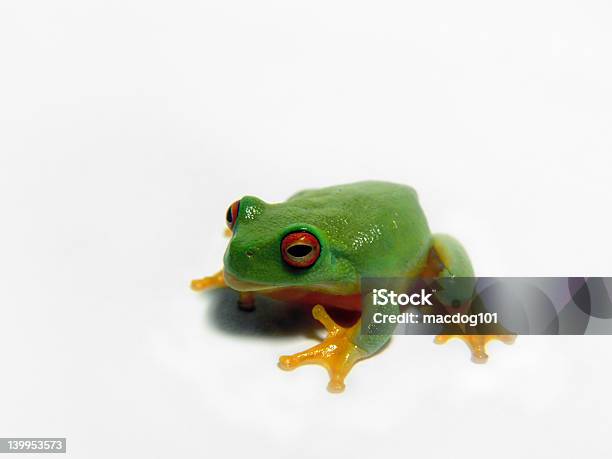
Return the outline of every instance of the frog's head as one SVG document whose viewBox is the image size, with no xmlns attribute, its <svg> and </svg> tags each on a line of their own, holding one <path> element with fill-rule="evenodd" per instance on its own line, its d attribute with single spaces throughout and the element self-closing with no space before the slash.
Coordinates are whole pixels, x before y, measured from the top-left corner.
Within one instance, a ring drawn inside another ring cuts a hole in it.
<svg viewBox="0 0 612 459">
<path fill-rule="evenodd" d="M 253 291 L 285 287 L 317 287 L 322 288 L 354 285 L 356 276 L 352 264 L 338 256 L 323 225 L 318 225 L 309 210 L 284 204 L 269 204 L 253 196 L 246 196 L 234 203 L 227 209 L 226 222 L 233 234 L 224 257 L 224 270 L 226 283 L 236 291 Z"/>
</svg>

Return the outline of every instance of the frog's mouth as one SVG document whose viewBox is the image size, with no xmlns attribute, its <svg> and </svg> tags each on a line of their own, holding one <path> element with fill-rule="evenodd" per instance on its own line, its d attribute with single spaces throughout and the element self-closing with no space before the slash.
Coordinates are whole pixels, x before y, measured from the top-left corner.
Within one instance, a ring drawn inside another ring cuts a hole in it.
<svg viewBox="0 0 612 459">
<path fill-rule="evenodd" d="M 329 292 L 329 293 L 345 295 L 359 293 L 359 283 L 338 283 L 312 284 L 308 286 L 290 285 L 285 285 L 281 286 L 272 284 L 268 284 L 243 280 L 236 277 L 231 274 L 226 270 L 224 270 L 224 280 L 227 286 L 236 291 L 241 292 L 272 292 L 285 289 L 300 288 L 311 291 Z"/>
<path fill-rule="evenodd" d="M 224 272 L 224 280 L 227 286 L 228 286 L 234 290 L 241 292 L 249 292 L 271 290 L 273 290 L 278 287 L 268 284 L 254 282 L 242 280 L 232 275 L 226 270 Z"/>
</svg>

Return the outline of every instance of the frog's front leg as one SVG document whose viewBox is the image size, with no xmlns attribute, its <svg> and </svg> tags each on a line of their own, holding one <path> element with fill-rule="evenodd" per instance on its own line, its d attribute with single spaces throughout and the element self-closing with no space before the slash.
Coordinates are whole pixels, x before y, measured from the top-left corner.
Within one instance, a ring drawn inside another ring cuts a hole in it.
<svg viewBox="0 0 612 459">
<path fill-rule="evenodd" d="M 214 288 L 222 288 L 227 287 L 224 278 L 224 274 L 223 270 L 221 270 L 211 276 L 207 276 L 200 279 L 196 279 L 191 282 L 191 288 L 195 291 L 202 291 Z M 239 292 L 239 297 L 238 304 L 239 308 L 245 311 L 253 311 L 255 307 L 255 298 L 253 292 Z"/>
<path fill-rule="evenodd" d="M 195 291 L 202 291 L 213 288 L 218 288 L 227 287 L 224 278 L 224 274 L 223 270 L 221 270 L 211 276 L 207 276 L 200 279 L 196 279 L 191 281 L 191 288 Z"/>
<path fill-rule="evenodd" d="M 313 317 L 324 325 L 329 334 L 323 342 L 304 351 L 291 355 L 279 357 L 279 367 L 285 370 L 291 370 L 306 364 L 318 364 L 324 366 L 328 371 L 330 379 L 327 389 L 331 392 L 341 392 L 345 389 L 344 379 L 356 362 L 368 356 L 367 352 L 354 343 L 355 334 L 359 334 L 360 322 L 347 329 L 336 324 L 321 305 L 316 305 L 312 311 Z"/>
<path fill-rule="evenodd" d="M 474 274 L 472 266 L 468 256 L 464 248 L 458 241 L 451 237 L 446 235 L 434 235 L 430 257 L 428 263 L 427 272 L 441 278 L 459 277 L 462 278 L 472 278 Z M 472 361 L 476 363 L 486 363 L 488 356 L 486 353 L 486 347 L 489 342 L 494 340 L 498 340 L 506 344 L 511 344 L 515 341 L 516 335 L 438 335 L 434 341 L 437 344 L 444 344 L 454 338 L 460 339 L 466 343 L 471 351 L 472 357 Z M 466 282 L 459 285 L 465 286 Z"/>
<path fill-rule="evenodd" d="M 355 363 L 372 355 L 384 346 L 389 339 L 395 325 L 386 324 L 380 325 L 372 323 L 368 326 L 368 334 L 362 333 L 362 319 L 349 328 L 342 327 L 334 322 L 321 305 L 316 305 L 312 311 L 313 317 L 324 325 L 328 333 L 326 339 L 321 343 L 301 352 L 287 356 L 281 356 L 279 360 L 279 367 L 285 370 L 291 370 L 305 364 L 318 364 L 327 368 L 330 378 L 328 388 L 329 392 L 342 392 L 345 387 L 344 380 Z M 390 304 L 388 313 L 398 313 L 397 308 Z"/>
</svg>

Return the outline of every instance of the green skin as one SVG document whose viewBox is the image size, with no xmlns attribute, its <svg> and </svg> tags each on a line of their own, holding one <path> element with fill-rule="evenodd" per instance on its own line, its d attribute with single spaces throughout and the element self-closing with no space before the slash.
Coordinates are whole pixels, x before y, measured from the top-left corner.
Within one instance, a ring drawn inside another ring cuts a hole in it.
<svg viewBox="0 0 612 459">
<path fill-rule="evenodd" d="M 406 278 L 418 276 L 425 266 L 430 252 L 434 250 L 443 264 L 439 277 L 472 277 L 473 269 L 465 250 L 455 239 L 446 235 L 432 235 L 414 189 L 407 186 L 380 181 L 368 181 L 299 192 L 283 203 L 269 204 L 253 196 L 242 197 L 232 237 L 224 258 L 224 269 L 228 285 L 238 291 L 261 291 L 290 287 L 336 295 L 347 295 L 359 292 L 360 277 Z M 310 268 L 295 268 L 285 264 L 280 251 L 281 240 L 288 234 L 298 230 L 308 231 L 318 238 L 321 248 L 320 258 Z M 390 324 L 372 325 L 369 334 L 355 334 L 352 342 L 370 355 L 380 349 L 389 339 L 394 327 Z M 379 312 L 387 313 L 398 312 L 391 309 Z"/>
</svg>

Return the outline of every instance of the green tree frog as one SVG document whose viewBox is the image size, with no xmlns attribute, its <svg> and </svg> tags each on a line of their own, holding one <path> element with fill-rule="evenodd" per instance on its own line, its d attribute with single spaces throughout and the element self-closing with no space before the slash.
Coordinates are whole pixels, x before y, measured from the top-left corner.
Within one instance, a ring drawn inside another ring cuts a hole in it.
<svg viewBox="0 0 612 459">
<path fill-rule="evenodd" d="M 254 196 L 246 196 L 230 205 L 225 218 L 231 238 L 224 256 L 223 270 L 213 275 L 192 281 L 191 287 L 197 291 L 215 287 L 228 287 L 240 293 L 239 305 L 246 310 L 253 309 L 255 293 L 312 307 L 312 315 L 327 328 L 328 336 L 324 341 L 302 352 L 279 357 L 279 367 L 290 370 L 305 364 L 319 364 L 327 368 L 330 378 L 328 389 L 333 392 L 343 391 L 345 377 L 356 362 L 372 355 L 381 349 L 390 338 L 394 325 L 383 324 L 375 335 L 360 333 L 360 321 L 347 328 L 340 326 L 328 315 L 326 308 L 360 310 L 360 278 L 365 277 L 470 277 L 474 274 L 469 257 L 460 243 L 448 235 L 431 233 L 415 192 L 410 186 L 378 181 L 361 182 L 299 192 L 283 203 L 269 204 Z M 510 343 L 513 337 L 489 335 L 446 335 L 435 338 L 440 344 L 455 336 L 464 340 L 471 349 L 473 361 L 486 362 L 485 345 L 493 338 Z"/>
</svg>

